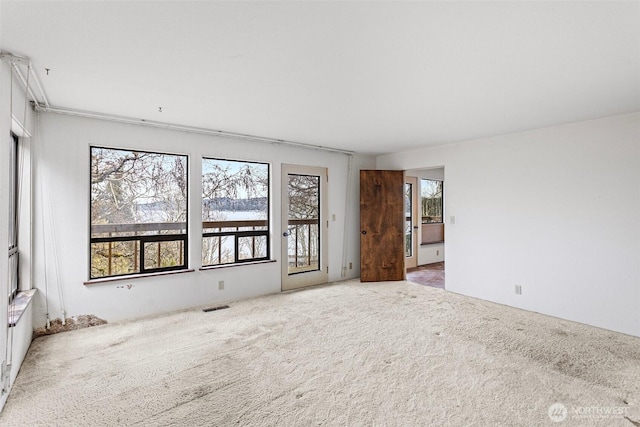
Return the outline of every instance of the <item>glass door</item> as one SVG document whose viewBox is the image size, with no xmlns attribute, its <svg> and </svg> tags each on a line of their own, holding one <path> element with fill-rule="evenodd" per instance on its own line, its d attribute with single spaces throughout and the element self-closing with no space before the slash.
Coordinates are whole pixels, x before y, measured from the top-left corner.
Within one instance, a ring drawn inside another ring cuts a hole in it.
<svg viewBox="0 0 640 427">
<path fill-rule="evenodd" d="M 282 174 L 283 197 L 282 216 L 283 221 L 282 226 L 282 289 L 286 290 L 319 284 L 327 282 L 326 247 L 326 229 L 328 225 L 325 206 L 325 197 L 327 176 L 326 169 L 288 165 L 283 165 Z"/>
<path fill-rule="evenodd" d="M 417 177 L 405 177 L 405 196 L 404 194 L 405 203 L 405 268 L 413 268 L 417 267 L 417 254 L 418 250 L 417 239 L 417 233 L 418 229 L 417 220 Z"/>
</svg>

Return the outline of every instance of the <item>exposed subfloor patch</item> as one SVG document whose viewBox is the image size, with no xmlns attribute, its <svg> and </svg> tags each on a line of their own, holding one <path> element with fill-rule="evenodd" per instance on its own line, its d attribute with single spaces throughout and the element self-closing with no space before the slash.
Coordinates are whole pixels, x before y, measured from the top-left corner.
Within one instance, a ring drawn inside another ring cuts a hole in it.
<svg viewBox="0 0 640 427">
<path fill-rule="evenodd" d="M 56 334 L 56 333 L 74 330 L 100 325 L 107 324 L 107 321 L 99 318 L 94 315 L 80 315 L 69 318 L 66 318 L 63 326 L 62 319 L 58 318 L 51 320 L 49 328 L 43 327 L 34 329 L 34 338 L 47 335 Z"/>
</svg>

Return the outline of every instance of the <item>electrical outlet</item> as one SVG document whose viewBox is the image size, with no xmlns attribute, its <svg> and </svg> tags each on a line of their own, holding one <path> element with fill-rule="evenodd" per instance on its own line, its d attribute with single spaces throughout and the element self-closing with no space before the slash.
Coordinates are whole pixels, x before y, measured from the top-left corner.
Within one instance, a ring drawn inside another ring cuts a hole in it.
<svg viewBox="0 0 640 427">
<path fill-rule="evenodd" d="M 436 256 L 439 256 L 439 250 L 436 251 Z"/>
<path fill-rule="evenodd" d="M 224 281 L 220 281 L 219 280 L 218 285 L 219 290 L 224 290 Z"/>
<path fill-rule="evenodd" d="M 522 286 L 520 285 L 515 285 L 515 294 L 520 295 L 522 294 Z"/>
<path fill-rule="evenodd" d="M 350 262 L 349 265 L 349 266 L 350 271 L 353 267 L 352 262 Z"/>
</svg>

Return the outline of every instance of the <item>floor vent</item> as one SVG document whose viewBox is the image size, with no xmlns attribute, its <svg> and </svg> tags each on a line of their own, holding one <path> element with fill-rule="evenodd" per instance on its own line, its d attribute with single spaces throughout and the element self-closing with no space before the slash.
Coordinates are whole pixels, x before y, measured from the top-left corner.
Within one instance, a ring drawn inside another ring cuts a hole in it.
<svg viewBox="0 0 640 427">
<path fill-rule="evenodd" d="M 223 305 L 221 306 L 220 306 L 208 308 L 203 309 L 203 312 L 209 312 L 224 309 L 229 308 L 229 305 Z"/>
</svg>

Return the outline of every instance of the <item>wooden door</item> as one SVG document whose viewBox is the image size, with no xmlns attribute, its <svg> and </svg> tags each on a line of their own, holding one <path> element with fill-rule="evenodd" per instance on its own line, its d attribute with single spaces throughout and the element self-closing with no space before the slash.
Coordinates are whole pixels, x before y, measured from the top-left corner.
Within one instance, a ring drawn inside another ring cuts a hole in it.
<svg viewBox="0 0 640 427">
<path fill-rule="evenodd" d="M 404 195 L 404 171 L 362 170 L 360 174 L 360 184 L 361 278 L 362 282 L 392 281 L 405 280 L 405 270 Z"/>
</svg>

